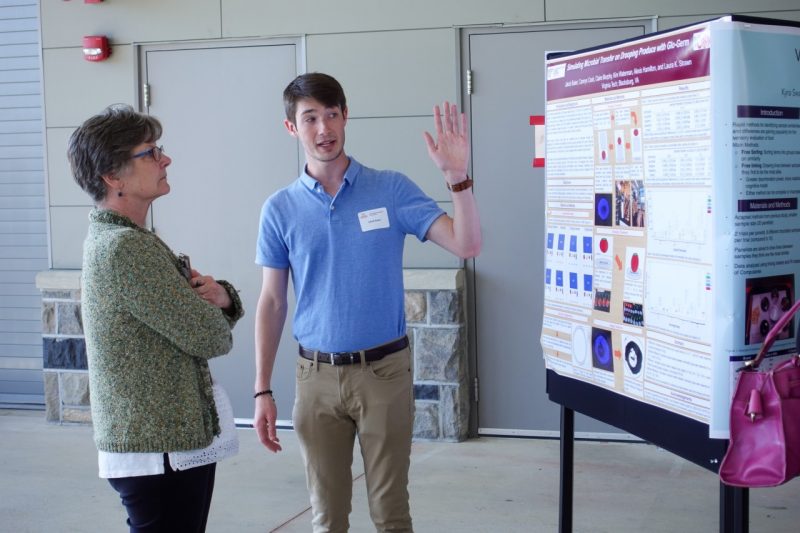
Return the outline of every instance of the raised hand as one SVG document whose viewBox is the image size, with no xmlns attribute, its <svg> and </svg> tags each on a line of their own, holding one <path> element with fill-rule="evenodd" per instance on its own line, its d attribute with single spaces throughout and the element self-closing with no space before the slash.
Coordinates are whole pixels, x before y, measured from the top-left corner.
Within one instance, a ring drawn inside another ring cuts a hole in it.
<svg viewBox="0 0 800 533">
<path fill-rule="evenodd" d="M 426 142 L 429 155 L 438 168 L 443 172 L 447 181 L 452 184 L 465 180 L 469 156 L 469 143 L 467 133 L 467 125 L 466 116 L 462 113 L 458 113 L 456 105 L 445 101 L 443 105 L 444 109 L 443 116 L 439 105 L 434 106 L 434 121 L 436 132 L 436 141 L 428 132 L 424 132 L 424 137 Z"/>
</svg>

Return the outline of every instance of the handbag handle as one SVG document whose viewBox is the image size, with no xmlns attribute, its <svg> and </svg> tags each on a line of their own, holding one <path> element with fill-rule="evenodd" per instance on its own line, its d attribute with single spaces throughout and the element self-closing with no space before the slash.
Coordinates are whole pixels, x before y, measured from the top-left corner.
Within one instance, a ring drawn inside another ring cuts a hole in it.
<svg viewBox="0 0 800 533">
<path fill-rule="evenodd" d="M 762 344 L 761 348 L 755 358 L 745 362 L 743 369 L 756 369 L 762 361 L 774 342 L 776 338 L 790 320 L 792 320 L 795 314 L 800 308 L 800 300 L 797 300 L 787 312 L 776 322 L 767 335 Z"/>
</svg>

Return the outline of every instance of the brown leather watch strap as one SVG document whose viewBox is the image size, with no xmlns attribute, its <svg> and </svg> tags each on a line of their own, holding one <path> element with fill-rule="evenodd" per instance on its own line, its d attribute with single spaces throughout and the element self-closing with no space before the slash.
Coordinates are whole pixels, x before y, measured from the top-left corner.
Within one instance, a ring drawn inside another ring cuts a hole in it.
<svg viewBox="0 0 800 533">
<path fill-rule="evenodd" d="M 453 192 L 457 192 L 465 190 L 471 188 L 473 185 L 473 179 L 468 176 L 466 180 L 460 182 L 455 184 L 451 184 L 446 181 L 446 185 L 449 190 Z"/>
</svg>

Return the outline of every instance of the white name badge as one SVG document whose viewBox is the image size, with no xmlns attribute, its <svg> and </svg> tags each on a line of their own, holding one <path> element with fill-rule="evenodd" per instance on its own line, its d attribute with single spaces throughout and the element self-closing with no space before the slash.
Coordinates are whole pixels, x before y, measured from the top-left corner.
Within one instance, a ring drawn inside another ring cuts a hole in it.
<svg viewBox="0 0 800 533">
<path fill-rule="evenodd" d="M 389 220 L 386 208 L 376 208 L 358 213 L 358 217 L 362 232 L 372 231 L 373 230 L 387 228 L 389 227 Z"/>
</svg>

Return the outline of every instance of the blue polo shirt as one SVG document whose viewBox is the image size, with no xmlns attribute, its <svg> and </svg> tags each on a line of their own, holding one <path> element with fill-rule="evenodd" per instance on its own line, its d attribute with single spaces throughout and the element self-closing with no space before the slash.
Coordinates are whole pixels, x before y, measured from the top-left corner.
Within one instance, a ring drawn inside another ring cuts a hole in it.
<svg viewBox="0 0 800 533">
<path fill-rule="evenodd" d="M 382 344 L 406 334 L 402 264 L 403 247 L 406 234 L 413 234 L 422 242 L 433 222 L 445 212 L 405 175 L 397 172 L 369 169 L 351 158 L 342 186 L 335 197 L 331 197 L 320 184 L 305 172 L 290 185 L 271 195 L 262 207 L 255 263 L 266 267 L 290 270 L 297 301 L 293 326 L 294 337 L 305 347 L 330 352 L 354 351 Z"/>
</svg>

